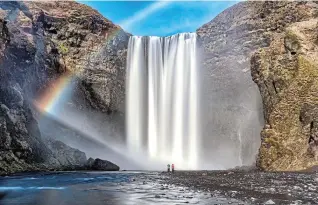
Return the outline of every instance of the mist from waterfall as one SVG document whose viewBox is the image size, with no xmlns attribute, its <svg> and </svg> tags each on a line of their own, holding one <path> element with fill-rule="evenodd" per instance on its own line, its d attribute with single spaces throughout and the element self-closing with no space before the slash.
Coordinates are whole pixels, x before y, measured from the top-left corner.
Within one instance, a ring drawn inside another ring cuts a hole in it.
<svg viewBox="0 0 318 205">
<path fill-rule="evenodd" d="M 179 169 L 198 169 L 200 145 L 200 105 L 200 89 L 199 70 L 197 66 L 196 33 L 182 33 L 168 37 L 156 37 L 152 36 L 148 37 L 132 36 L 129 41 L 128 50 L 126 88 L 126 124 L 127 146 L 131 152 L 147 154 L 150 159 L 163 163 L 175 163 Z"/>
</svg>

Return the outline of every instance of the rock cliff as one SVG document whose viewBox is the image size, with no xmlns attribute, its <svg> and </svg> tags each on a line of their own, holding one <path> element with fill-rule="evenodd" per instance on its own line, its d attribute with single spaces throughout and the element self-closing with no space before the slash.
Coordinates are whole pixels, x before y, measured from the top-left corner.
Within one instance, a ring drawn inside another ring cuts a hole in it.
<svg viewBox="0 0 318 205">
<path fill-rule="evenodd" d="M 0 157 L 1 173 L 8 173 L 36 169 L 41 164 L 53 165 L 52 156 L 61 156 L 61 150 L 55 153 L 49 148 L 56 143 L 47 143 L 42 139 L 37 120 L 38 113 L 34 108 L 34 101 L 57 80 L 62 76 L 72 77 L 75 83 L 74 90 L 76 94 L 72 98 L 70 104 L 77 109 L 97 110 L 110 119 L 118 119 L 122 121 L 124 94 L 124 77 L 126 48 L 129 35 L 124 32 L 117 26 L 103 17 L 99 13 L 87 6 L 74 2 L 0 2 L 0 70 L 1 80 L 0 84 L 1 122 L 1 152 Z"/>
<path fill-rule="evenodd" d="M 317 6 L 312 2 L 267 2 L 241 2 L 224 11 L 214 19 L 197 30 L 202 51 L 203 75 L 204 82 L 203 95 L 206 101 L 205 110 L 207 114 L 204 130 L 204 138 L 210 138 L 211 142 L 206 144 L 211 151 L 207 158 L 212 157 L 213 161 L 237 165 L 252 164 L 255 160 L 261 143 L 261 147 L 257 165 L 266 170 L 296 169 L 293 163 L 300 162 L 305 159 L 298 154 L 290 158 L 287 149 L 295 150 L 296 144 L 300 143 L 300 137 L 292 132 L 300 132 L 300 128 L 304 132 L 302 144 L 297 149 L 306 150 L 309 134 L 308 127 L 313 118 L 314 108 L 314 92 L 306 91 L 308 96 L 312 101 L 307 103 L 299 95 L 294 97 L 294 101 L 290 102 L 291 93 L 283 92 L 286 86 L 291 83 L 297 84 L 293 67 L 295 67 L 298 54 L 294 55 L 300 43 L 291 40 L 296 35 L 301 35 L 312 49 L 314 40 L 310 42 L 308 40 L 312 34 L 308 34 L 308 28 L 303 28 L 303 32 L 290 32 L 291 37 L 284 40 L 277 40 L 277 38 L 283 39 L 286 32 L 293 25 L 298 25 L 297 22 L 310 22 L 312 27 L 317 26 L 312 22 Z M 261 48 L 273 47 L 274 45 L 280 48 L 291 47 L 289 53 L 280 50 L 275 52 L 271 49 L 265 49 L 259 54 L 252 56 L 254 52 Z M 308 106 L 298 106 L 293 121 L 285 121 L 290 116 L 288 110 L 294 110 L 295 101 Z M 265 140 L 265 133 L 270 133 L 274 136 L 273 140 L 276 144 L 270 148 Z M 262 133 L 262 137 L 260 142 L 259 134 L 264 124 L 264 119 L 262 110 L 264 110 L 265 121 L 266 125 Z M 306 118 L 300 116 L 300 110 L 308 114 Z M 260 93 L 251 77 L 251 69 L 254 81 L 259 85 Z M 304 88 L 312 86 L 304 82 Z M 311 65 L 306 61 L 301 60 L 307 66 Z M 279 99 L 277 92 L 282 92 Z M 281 150 L 278 145 L 286 148 Z M 281 117 L 283 112 L 286 118 Z M 294 160 L 283 161 L 289 158 Z M 232 150 L 236 150 L 233 154 Z"/>
<path fill-rule="evenodd" d="M 295 8 L 300 11 L 303 9 L 303 15 L 294 22 L 287 25 L 282 32 L 274 33 L 273 40 L 268 47 L 258 50 L 252 57 L 251 61 L 252 75 L 253 79 L 259 87 L 263 100 L 265 120 L 266 124 L 261 133 L 262 143 L 259 152 L 258 164 L 262 169 L 269 170 L 301 170 L 306 169 L 318 164 L 318 138 L 317 132 L 318 106 L 318 66 L 317 61 L 318 57 L 317 30 L 318 20 L 317 12 L 318 5 L 312 2 L 308 2 L 303 4 L 295 4 Z"/>
</svg>

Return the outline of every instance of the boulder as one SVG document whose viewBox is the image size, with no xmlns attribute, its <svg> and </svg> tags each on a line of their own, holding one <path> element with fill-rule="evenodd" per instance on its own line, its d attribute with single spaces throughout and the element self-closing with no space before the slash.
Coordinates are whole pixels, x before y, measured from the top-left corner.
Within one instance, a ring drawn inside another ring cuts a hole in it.
<svg viewBox="0 0 318 205">
<path fill-rule="evenodd" d="M 119 171 L 120 167 L 116 165 L 111 162 L 97 158 L 94 161 L 94 162 L 91 167 L 92 170 L 105 171 Z"/>
</svg>

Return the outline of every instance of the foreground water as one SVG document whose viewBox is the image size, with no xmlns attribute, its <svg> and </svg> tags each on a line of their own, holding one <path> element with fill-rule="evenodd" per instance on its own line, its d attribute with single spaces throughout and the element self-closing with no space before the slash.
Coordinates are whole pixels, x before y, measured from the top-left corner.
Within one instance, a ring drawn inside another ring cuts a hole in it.
<svg viewBox="0 0 318 205">
<path fill-rule="evenodd" d="M 85 205 L 145 205 L 162 204 L 166 205 L 189 204 L 211 205 L 230 204 L 234 205 L 257 204 L 279 204 L 283 205 L 314 204 L 318 204 L 318 174 L 312 173 L 278 173 L 215 171 L 180 172 L 172 174 L 162 174 L 158 172 L 62 172 L 27 174 L 4 177 L 0 178 L 0 205 L 7 205 Z"/>
<path fill-rule="evenodd" d="M 165 184 L 166 176 L 161 175 L 157 172 L 62 172 L 57 173 L 43 173 L 26 175 L 3 177 L 0 181 L 0 192 L 3 197 L 0 204 L 7 205 L 24 205 L 28 204 L 37 205 L 82 205 L 86 204 L 93 205 L 109 204 L 114 205 L 131 205 L 136 204 L 140 205 L 165 204 L 228 204 L 229 200 L 224 198 L 217 199 L 210 196 L 203 192 L 188 189 L 181 186 L 169 185 Z M 239 200 L 231 199 L 231 203 L 239 204 Z"/>
</svg>

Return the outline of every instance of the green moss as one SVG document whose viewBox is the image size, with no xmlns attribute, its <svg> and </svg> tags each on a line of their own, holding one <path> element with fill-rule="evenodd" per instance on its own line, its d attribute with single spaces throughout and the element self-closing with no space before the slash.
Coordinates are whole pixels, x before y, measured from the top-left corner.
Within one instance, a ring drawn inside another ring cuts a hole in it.
<svg viewBox="0 0 318 205">
<path fill-rule="evenodd" d="M 63 55 L 67 54 L 69 51 L 68 47 L 67 47 L 62 43 L 60 43 L 58 47 L 59 53 Z"/>
</svg>

